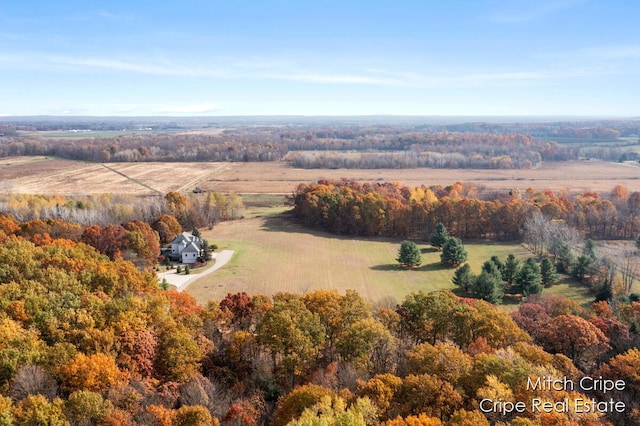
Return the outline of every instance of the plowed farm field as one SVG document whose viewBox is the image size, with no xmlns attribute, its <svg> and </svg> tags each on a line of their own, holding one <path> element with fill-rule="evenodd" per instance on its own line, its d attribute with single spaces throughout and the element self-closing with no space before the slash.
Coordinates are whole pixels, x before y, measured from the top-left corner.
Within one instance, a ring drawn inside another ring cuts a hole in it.
<svg viewBox="0 0 640 426">
<path fill-rule="evenodd" d="M 0 159 L 0 190 L 4 192 L 40 194 L 60 194 L 65 195 L 107 193 L 127 193 L 143 195 L 173 191 L 190 191 L 196 187 L 223 192 L 234 191 L 241 194 L 291 194 L 298 184 L 314 182 L 320 179 L 337 179 L 346 178 L 364 182 L 397 182 L 410 186 L 441 184 L 446 185 L 458 182 L 472 182 L 484 191 L 519 189 L 523 191 L 528 188 L 579 191 L 609 191 L 617 184 L 625 185 L 631 190 L 638 190 L 640 186 L 640 166 L 636 163 L 616 163 L 597 161 L 548 162 L 527 170 L 430 169 L 296 169 L 280 162 L 246 163 L 178 162 L 130 163 L 91 163 L 43 157 L 14 157 Z"/>
</svg>

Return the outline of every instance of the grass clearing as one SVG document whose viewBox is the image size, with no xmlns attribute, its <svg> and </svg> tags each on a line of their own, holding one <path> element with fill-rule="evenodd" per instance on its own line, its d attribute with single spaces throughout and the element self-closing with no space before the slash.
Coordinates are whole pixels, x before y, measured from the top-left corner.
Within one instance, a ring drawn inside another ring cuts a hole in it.
<svg viewBox="0 0 640 426">
<path fill-rule="evenodd" d="M 426 242 L 417 242 L 423 254 L 423 264 L 415 270 L 405 270 L 396 265 L 395 259 L 401 241 L 397 239 L 345 237 L 308 229 L 296 224 L 285 215 L 280 214 L 221 223 L 212 230 L 203 232 L 204 238 L 218 245 L 219 249 L 233 249 L 235 253 L 231 261 L 223 268 L 192 283 L 187 289 L 201 304 L 212 299 L 218 300 L 230 293 L 245 291 L 250 294 L 260 294 L 271 295 L 278 292 L 302 293 L 319 289 L 334 289 L 340 292 L 353 288 L 371 302 L 392 298 L 399 302 L 410 292 L 419 290 L 430 291 L 455 288 L 450 281 L 455 269 L 440 266 L 440 253 L 436 251 Z M 479 272 L 482 263 L 495 254 L 504 259 L 510 252 L 520 258 L 530 257 L 530 252 L 517 243 L 501 243 L 481 241 L 465 243 L 473 272 Z"/>
</svg>

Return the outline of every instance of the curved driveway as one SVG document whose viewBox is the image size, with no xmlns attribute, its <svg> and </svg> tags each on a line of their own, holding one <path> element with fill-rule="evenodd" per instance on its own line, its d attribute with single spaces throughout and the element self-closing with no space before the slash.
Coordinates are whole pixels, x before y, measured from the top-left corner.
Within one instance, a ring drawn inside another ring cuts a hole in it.
<svg viewBox="0 0 640 426">
<path fill-rule="evenodd" d="M 225 265 L 231 259 L 234 252 L 233 250 L 223 250 L 218 253 L 214 253 L 215 263 L 211 268 L 199 273 L 192 273 L 188 275 L 180 274 L 176 274 L 175 270 L 168 271 L 158 274 L 160 283 L 164 277 L 169 284 L 176 286 L 177 291 L 183 291 L 189 284 L 195 280 L 219 269 Z"/>
</svg>

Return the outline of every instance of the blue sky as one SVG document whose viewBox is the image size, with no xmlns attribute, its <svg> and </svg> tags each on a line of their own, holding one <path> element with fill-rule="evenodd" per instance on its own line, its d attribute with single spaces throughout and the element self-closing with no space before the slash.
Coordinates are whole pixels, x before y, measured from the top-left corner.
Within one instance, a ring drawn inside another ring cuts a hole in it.
<svg viewBox="0 0 640 426">
<path fill-rule="evenodd" d="M 6 1 L 0 9 L 0 115 L 312 115 L 467 115 L 608 116 L 625 117 L 640 116 L 640 2 L 633 0 L 547 0 L 299 1 L 242 0 L 212 1 L 26 1 Z"/>
</svg>

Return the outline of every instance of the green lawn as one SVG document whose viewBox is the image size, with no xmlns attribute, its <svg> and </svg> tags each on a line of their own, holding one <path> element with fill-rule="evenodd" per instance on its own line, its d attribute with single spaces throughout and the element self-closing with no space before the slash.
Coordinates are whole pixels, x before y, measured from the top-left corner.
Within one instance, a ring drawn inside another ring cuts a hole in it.
<svg viewBox="0 0 640 426">
<path fill-rule="evenodd" d="M 354 289 L 371 302 L 385 300 L 388 304 L 391 297 L 399 302 L 410 292 L 419 290 L 430 291 L 455 288 L 450 281 L 454 270 L 440 266 L 440 254 L 431 248 L 428 243 L 417 241 L 423 253 L 423 264 L 415 270 L 405 270 L 397 266 L 395 259 L 401 241 L 396 239 L 344 237 L 307 229 L 294 223 L 283 215 L 261 216 L 238 221 L 221 223 L 212 230 L 202 233 L 207 240 L 218 245 L 219 250 L 230 249 L 235 251 L 233 258 L 225 267 L 192 283 L 187 289 L 201 304 L 211 299 L 219 300 L 229 293 L 245 291 L 250 294 L 260 294 L 271 295 L 277 292 L 302 293 L 318 289 L 333 289 L 343 292 L 347 289 Z M 497 255 L 504 260 L 510 252 L 520 258 L 530 257 L 530 252 L 517 243 L 482 242 L 467 242 L 465 246 L 469 254 L 469 262 L 474 272 L 479 272 L 481 265 L 493 255 Z"/>
</svg>

